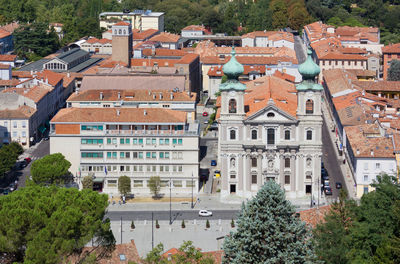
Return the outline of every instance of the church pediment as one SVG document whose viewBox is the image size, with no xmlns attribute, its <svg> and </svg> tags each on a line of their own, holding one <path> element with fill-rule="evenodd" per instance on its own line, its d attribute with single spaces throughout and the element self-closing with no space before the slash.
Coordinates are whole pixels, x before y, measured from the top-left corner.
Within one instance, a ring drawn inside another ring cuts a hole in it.
<svg viewBox="0 0 400 264">
<path fill-rule="evenodd" d="M 244 122 L 248 122 L 253 123 L 251 122 L 260 123 L 282 123 L 280 122 L 289 123 L 297 123 L 297 119 L 285 112 L 273 105 L 267 105 L 266 107 L 260 110 L 248 117 Z"/>
</svg>

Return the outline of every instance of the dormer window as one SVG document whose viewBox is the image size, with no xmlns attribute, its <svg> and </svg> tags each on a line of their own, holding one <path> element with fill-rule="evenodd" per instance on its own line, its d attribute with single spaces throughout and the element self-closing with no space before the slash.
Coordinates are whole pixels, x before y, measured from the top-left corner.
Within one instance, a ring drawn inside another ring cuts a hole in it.
<svg viewBox="0 0 400 264">
<path fill-rule="evenodd" d="M 268 113 L 267 116 L 268 118 L 272 118 L 275 117 L 275 114 L 272 112 Z"/>
</svg>

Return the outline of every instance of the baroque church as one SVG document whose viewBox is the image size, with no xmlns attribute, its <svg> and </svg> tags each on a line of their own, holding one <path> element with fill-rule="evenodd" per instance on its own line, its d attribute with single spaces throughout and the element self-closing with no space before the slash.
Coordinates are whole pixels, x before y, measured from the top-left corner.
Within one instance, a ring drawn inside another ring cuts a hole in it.
<svg viewBox="0 0 400 264">
<path fill-rule="evenodd" d="M 285 191 L 288 198 L 299 198 L 310 196 L 316 199 L 320 190 L 321 163 L 322 151 L 322 125 L 321 96 L 323 89 L 315 80 L 321 69 L 313 62 L 310 50 L 305 62 L 298 67 L 304 81 L 296 85 L 280 78 L 273 76 L 265 76 L 244 84 L 237 80 L 244 70 L 242 65 L 235 59 L 235 51 L 233 47 L 230 61 L 223 66 L 223 72 L 228 77 L 226 82 L 220 85 L 221 95 L 217 102 L 218 109 L 217 116 L 219 127 L 218 158 L 221 169 L 221 200 L 231 195 L 247 198 L 253 197 L 266 181 L 273 180 L 280 184 Z"/>
</svg>

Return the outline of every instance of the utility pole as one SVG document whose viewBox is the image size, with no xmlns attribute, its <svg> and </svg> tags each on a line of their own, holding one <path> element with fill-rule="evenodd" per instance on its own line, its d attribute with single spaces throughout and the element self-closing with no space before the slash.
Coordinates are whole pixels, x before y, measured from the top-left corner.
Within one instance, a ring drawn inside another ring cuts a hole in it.
<svg viewBox="0 0 400 264">
<path fill-rule="evenodd" d="M 152 214 L 152 251 L 154 247 L 154 237 L 153 222 L 153 218 L 154 220 L 153 215 L 153 211 Z"/>
<path fill-rule="evenodd" d="M 193 188 L 194 183 L 193 178 L 193 171 L 192 174 L 192 195 L 191 199 L 192 197 L 191 202 L 191 208 L 193 209 L 194 206 L 193 201 L 193 190 L 194 186 Z"/>
<path fill-rule="evenodd" d="M 170 185 L 169 183 L 170 191 L 170 223 L 169 223 L 171 226 L 172 222 L 172 202 L 171 204 L 172 194 L 171 188 L 172 186 L 172 181 L 170 177 Z"/>
<path fill-rule="evenodd" d="M 122 215 L 120 219 L 120 223 L 121 235 L 120 234 L 121 237 L 121 245 L 122 243 Z"/>
</svg>

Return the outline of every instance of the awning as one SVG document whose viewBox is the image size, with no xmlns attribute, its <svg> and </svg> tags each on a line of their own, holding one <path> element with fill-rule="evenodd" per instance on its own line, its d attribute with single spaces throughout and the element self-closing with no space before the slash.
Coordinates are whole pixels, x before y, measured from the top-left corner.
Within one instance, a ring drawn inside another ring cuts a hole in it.
<svg viewBox="0 0 400 264">
<path fill-rule="evenodd" d="M 93 179 L 93 182 L 96 183 L 103 183 L 104 181 L 104 177 L 97 177 Z"/>
<path fill-rule="evenodd" d="M 46 127 L 42 125 L 40 125 L 38 129 L 43 135 L 46 130 Z"/>
</svg>

